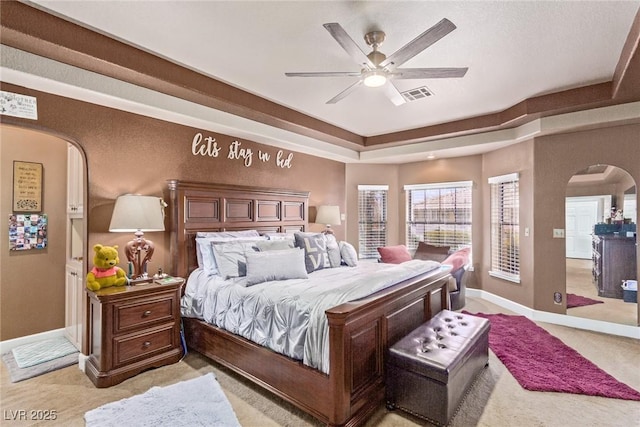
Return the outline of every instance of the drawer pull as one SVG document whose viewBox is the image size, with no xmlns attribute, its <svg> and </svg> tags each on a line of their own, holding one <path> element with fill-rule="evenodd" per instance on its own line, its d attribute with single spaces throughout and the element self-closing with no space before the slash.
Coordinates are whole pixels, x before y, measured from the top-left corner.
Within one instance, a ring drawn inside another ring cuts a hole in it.
<svg viewBox="0 0 640 427">
<path fill-rule="evenodd" d="M 149 341 L 145 341 L 143 344 L 143 348 L 149 348 L 147 347 L 151 346 L 151 342 Z"/>
<path fill-rule="evenodd" d="M 151 315 L 151 311 L 149 310 L 148 310 L 143 313 L 143 317 L 147 317 Z"/>
</svg>

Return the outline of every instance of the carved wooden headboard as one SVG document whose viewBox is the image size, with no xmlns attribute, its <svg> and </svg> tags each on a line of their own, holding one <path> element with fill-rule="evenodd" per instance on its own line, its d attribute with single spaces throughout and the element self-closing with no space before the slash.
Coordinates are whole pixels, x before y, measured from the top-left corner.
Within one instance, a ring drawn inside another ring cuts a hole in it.
<svg viewBox="0 0 640 427">
<path fill-rule="evenodd" d="M 290 190 L 194 182 L 175 180 L 169 180 L 165 197 L 169 202 L 167 217 L 170 228 L 169 238 L 171 274 L 186 278 L 197 266 L 195 243 L 195 236 L 198 231 L 221 231 L 255 229 L 261 232 L 284 232 L 305 231 L 308 227 L 308 204 L 309 192 Z"/>
</svg>

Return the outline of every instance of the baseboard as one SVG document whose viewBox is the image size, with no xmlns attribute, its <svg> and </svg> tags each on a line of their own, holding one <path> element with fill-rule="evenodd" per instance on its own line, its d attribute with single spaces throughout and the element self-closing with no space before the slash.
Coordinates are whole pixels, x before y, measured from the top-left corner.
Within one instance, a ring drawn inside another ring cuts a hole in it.
<svg viewBox="0 0 640 427">
<path fill-rule="evenodd" d="M 535 310 L 483 290 L 466 288 L 466 296 L 483 299 L 535 321 L 543 322 L 580 329 L 637 339 L 640 339 L 640 327 L 589 319 L 567 315 Z"/>
<path fill-rule="evenodd" d="M 89 357 L 90 356 L 80 353 L 79 356 L 78 363 L 78 367 L 82 372 L 86 372 L 85 369 L 86 363 Z"/>
</svg>

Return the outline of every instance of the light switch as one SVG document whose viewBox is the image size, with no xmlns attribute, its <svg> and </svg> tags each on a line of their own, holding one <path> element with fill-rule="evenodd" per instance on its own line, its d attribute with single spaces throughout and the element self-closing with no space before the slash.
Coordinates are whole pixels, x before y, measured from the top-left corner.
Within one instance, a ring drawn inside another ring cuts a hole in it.
<svg viewBox="0 0 640 427">
<path fill-rule="evenodd" d="M 553 229 L 553 238 L 564 238 L 565 236 L 565 230 L 563 229 Z"/>
<path fill-rule="evenodd" d="M 524 229 L 524 233 L 525 237 L 529 237 L 530 231 L 529 232 L 529 227 L 527 227 Z"/>
</svg>

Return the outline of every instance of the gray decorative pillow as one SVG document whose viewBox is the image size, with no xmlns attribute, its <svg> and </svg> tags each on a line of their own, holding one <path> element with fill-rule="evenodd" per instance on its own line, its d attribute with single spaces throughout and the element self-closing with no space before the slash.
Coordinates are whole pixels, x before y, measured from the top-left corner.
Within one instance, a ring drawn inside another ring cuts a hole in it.
<svg viewBox="0 0 640 427">
<path fill-rule="evenodd" d="M 305 264 L 307 273 L 330 267 L 329 258 L 327 252 L 326 240 L 324 235 L 320 233 L 295 233 L 295 243 L 297 247 L 304 249 L 305 255 Z"/>
<path fill-rule="evenodd" d="M 220 275 L 225 278 L 241 277 L 246 275 L 246 258 L 247 254 L 257 252 L 254 248 L 256 241 L 245 242 L 237 241 L 230 241 L 232 242 L 214 243 L 211 244 L 218 269 Z"/>
<path fill-rule="evenodd" d="M 349 243 L 345 241 L 340 241 L 339 244 L 340 252 L 342 259 L 347 266 L 353 267 L 357 266 L 358 262 L 358 257 L 357 252 L 354 247 L 354 246 Z"/>
<path fill-rule="evenodd" d="M 413 259 L 426 260 L 433 260 L 441 263 L 443 261 L 449 256 L 450 246 L 434 246 L 423 242 L 419 242 L 415 253 L 414 254 Z"/>
<path fill-rule="evenodd" d="M 323 236 L 325 236 L 327 251 L 328 256 L 331 269 L 332 268 L 339 267 L 341 264 L 341 256 L 339 246 L 337 240 L 333 234 L 327 234 Z"/>
<path fill-rule="evenodd" d="M 257 250 L 262 252 L 266 251 L 290 249 L 295 247 L 294 240 L 292 239 L 290 240 L 272 240 L 260 241 L 256 242 L 255 246 Z"/>
<path fill-rule="evenodd" d="M 277 280 L 304 279 L 308 278 L 304 258 L 304 251 L 299 248 L 293 248 L 282 250 L 274 250 L 262 252 L 247 253 L 246 262 L 247 279 L 246 286 L 249 286 L 269 281 Z"/>
</svg>

